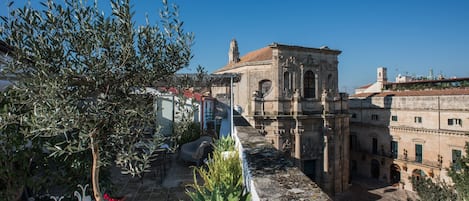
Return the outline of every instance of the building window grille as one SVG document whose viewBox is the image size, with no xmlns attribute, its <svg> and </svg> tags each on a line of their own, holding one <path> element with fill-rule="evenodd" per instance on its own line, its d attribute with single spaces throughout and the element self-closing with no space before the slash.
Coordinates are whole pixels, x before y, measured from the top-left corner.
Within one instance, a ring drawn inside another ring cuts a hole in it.
<svg viewBox="0 0 469 201">
<path fill-rule="evenodd" d="M 289 91 L 291 89 L 290 74 L 289 72 L 284 72 L 284 89 L 285 91 Z"/>
<path fill-rule="evenodd" d="M 379 118 L 377 114 L 372 114 L 371 119 L 376 121 L 380 119 Z"/>
<path fill-rule="evenodd" d="M 460 164 L 459 166 L 458 161 L 461 157 L 461 150 L 457 150 L 453 149 L 452 152 L 452 164 L 454 168 L 454 169 L 459 170 L 460 168 Z"/>
<path fill-rule="evenodd" d="M 396 141 L 391 141 L 391 150 L 392 158 L 397 159 L 398 157 L 398 142 Z"/>
<path fill-rule="evenodd" d="M 422 163 L 423 153 L 423 146 L 420 144 L 415 144 L 415 161 L 419 163 Z"/>
<path fill-rule="evenodd" d="M 395 115 L 394 114 L 391 118 L 391 120 L 397 122 L 398 121 L 398 117 Z"/>
<path fill-rule="evenodd" d="M 351 134 L 350 137 L 350 150 L 357 151 L 358 149 L 358 145 L 357 136 L 355 134 Z"/>
<path fill-rule="evenodd" d="M 422 123 L 422 117 L 417 116 L 415 117 L 414 118 L 414 122 L 417 123 Z"/>
<path fill-rule="evenodd" d="M 373 154 L 377 154 L 378 152 L 378 148 L 377 150 L 378 146 L 377 145 L 378 143 L 376 138 L 373 138 L 372 141 L 372 152 Z"/>
<path fill-rule="evenodd" d="M 311 71 L 307 71 L 304 76 L 304 97 L 307 98 L 314 98 L 316 97 L 316 93 L 315 74 Z"/>
<path fill-rule="evenodd" d="M 448 119 L 448 125 L 451 126 L 460 126 L 462 125 L 462 121 L 461 119 L 453 118 L 452 119 Z"/>
</svg>

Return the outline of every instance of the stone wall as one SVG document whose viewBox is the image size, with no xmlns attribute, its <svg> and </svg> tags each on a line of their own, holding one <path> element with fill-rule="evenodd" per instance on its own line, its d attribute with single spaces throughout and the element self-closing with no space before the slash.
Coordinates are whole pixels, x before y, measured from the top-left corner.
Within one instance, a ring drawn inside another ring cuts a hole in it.
<svg viewBox="0 0 469 201">
<path fill-rule="evenodd" d="M 333 200 L 316 184 L 312 181 L 302 172 L 298 168 L 294 167 L 293 163 L 284 156 L 283 153 L 274 148 L 272 145 L 265 140 L 264 136 L 260 135 L 242 116 L 234 116 L 235 131 L 233 135 L 242 160 L 244 182 L 254 201 L 261 200 L 304 200 L 327 201 Z"/>
</svg>

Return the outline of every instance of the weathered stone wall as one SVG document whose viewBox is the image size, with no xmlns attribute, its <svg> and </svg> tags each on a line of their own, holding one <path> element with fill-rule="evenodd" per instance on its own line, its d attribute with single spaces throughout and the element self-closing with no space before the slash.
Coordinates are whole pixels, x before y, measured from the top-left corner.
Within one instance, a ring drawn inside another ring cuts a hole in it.
<svg viewBox="0 0 469 201">
<path fill-rule="evenodd" d="M 272 201 L 279 200 L 283 201 L 298 200 L 328 201 L 332 200 L 317 184 L 312 181 L 289 161 L 282 153 L 276 149 L 261 135 L 241 116 L 234 116 L 235 131 L 232 137 L 234 138 L 242 160 L 244 182 L 254 201 Z"/>
</svg>

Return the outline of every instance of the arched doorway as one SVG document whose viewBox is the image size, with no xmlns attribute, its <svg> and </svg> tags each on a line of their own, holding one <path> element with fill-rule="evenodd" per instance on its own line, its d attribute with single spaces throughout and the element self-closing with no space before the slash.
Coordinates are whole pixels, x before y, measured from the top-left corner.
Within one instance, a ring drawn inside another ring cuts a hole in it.
<svg viewBox="0 0 469 201">
<path fill-rule="evenodd" d="M 371 174 L 372 178 L 380 179 L 379 178 L 380 172 L 380 168 L 379 161 L 375 159 L 374 158 L 371 162 Z"/>
<path fill-rule="evenodd" d="M 400 174 L 400 169 L 399 165 L 395 164 L 392 164 L 390 168 L 390 180 L 391 184 L 397 184 L 400 182 L 401 172 Z"/>
<path fill-rule="evenodd" d="M 414 169 L 412 172 L 412 180 L 411 178 L 412 184 L 412 188 L 415 192 L 420 185 L 421 187 L 422 182 L 421 181 L 425 179 L 426 175 L 424 171 L 419 169 Z"/>
<path fill-rule="evenodd" d="M 412 172 L 412 178 L 416 179 L 417 181 L 421 179 L 426 177 L 426 175 L 424 171 L 419 169 L 414 169 Z"/>
</svg>

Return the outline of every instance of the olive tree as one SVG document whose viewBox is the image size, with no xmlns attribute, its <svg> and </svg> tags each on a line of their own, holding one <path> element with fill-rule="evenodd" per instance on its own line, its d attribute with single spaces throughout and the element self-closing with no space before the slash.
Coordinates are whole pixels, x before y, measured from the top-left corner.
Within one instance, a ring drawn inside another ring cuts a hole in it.
<svg viewBox="0 0 469 201">
<path fill-rule="evenodd" d="M 99 173 L 101 168 L 114 163 L 123 168 L 124 173 L 138 175 L 149 168 L 150 162 L 161 138 L 156 131 L 156 119 L 153 105 L 155 97 L 146 92 L 146 88 L 187 66 L 192 56 L 190 49 L 193 41 L 193 34 L 183 31 L 183 23 L 178 19 L 178 6 L 171 6 L 164 0 L 160 12 L 160 19 L 154 24 L 147 23 L 138 27 L 135 23 L 129 0 L 111 0 L 112 14 L 107 16 L 99 9 L 97 3 L 80 0 L 66 0 L 60 3 L 50 0 L 41 3 L 43 9 L 37 9 L 27 5 L 21 8 L 11 10 L 8 16 L 1 16 L 0 39 L 14 49 L 9 55 L 13 58 L 2 71 L 13 77 L 14 89 L 19 95 L 24 104 L 29 106 L 31 115 L 23 116 L 21 120 L 29 129 L 25 131 L 17 131 L 28 138 L 44 138 L 52 156 L 64 156 L 90 152 L 91 170 L 91 180 L 94 198 L 98 201 L 103 200 L 99 184 Z"/>
</svg>

